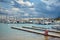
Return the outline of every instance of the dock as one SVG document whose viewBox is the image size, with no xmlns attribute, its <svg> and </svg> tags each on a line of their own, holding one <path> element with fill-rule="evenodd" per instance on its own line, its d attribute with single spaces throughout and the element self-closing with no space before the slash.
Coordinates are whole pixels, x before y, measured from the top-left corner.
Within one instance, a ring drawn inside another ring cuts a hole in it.
<svg viewBox="0 0 60 40">
<path fill-rule="evenodd" d="M 10 27 L 13 29 L 20 30 L 33 33 L 44 35 L 46 35 L 44 33 L 46 32 L 43 31 L 39 31 L 30 29 L 19 27 L 21 28 L 17 27 Z M 49 36 L 53 37 L 57 37 L 60 38 L 60 34 L 58 34 L 53 32 L 49 32 L 48 35 Z"/>
<path fill-rule="evenodd" d="M 28 27 L 24 27 L 22 28 L 32 29 L 40 31 L 42 30 L 43 31 L 47 30 L 42 28 L 36 28 Z M 51 29 L 46 29 L 50 32 L 60 33 L 60 31 L 59 30 Z"/>
</svg>

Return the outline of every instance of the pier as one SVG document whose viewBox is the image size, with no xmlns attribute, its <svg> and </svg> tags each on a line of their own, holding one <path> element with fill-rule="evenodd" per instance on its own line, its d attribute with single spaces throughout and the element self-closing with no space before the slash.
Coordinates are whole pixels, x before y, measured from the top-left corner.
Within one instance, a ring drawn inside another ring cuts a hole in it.
<svg viewBox="0 0 60 40">
<path fill-rule="evenodd" d="M 50 32 L 60 33 L 60 31 L 59 30 L 51 29 L 40 27 L 33 27 L 35 28 L 31 27 L 24 27 L 23 25 L 23 28 L 32 29 L 40 31 L 38 30 L 42 31 L 40 30 L 45 31 L 46 29 Z"/>
<path fill-rule="evenodd" d="M 20 27 L 21 28 L 15 27 L 10 27 L 13 29 L 20 30 L 33 33 L 44 35 L 45 35 L 45 32 L 43 31 L 39 31 L 31 29 L 24 28 Z M 54 33 L 55 32 L 50 32 L 49 31 L 48 36 L 55 37 L 56 37 L 60 38 L 60 34 Z"/>
</svg>

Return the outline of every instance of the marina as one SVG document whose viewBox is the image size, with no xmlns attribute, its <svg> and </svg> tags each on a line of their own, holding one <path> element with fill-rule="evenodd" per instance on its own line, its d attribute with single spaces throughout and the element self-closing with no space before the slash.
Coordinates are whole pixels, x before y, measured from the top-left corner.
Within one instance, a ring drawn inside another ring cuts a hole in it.
<svg viewBox="0 0 60 40">
<path fill-rule="evenodd" d="M 0 0 L 0 40 L 60 40 L 60 1 L 58 0 Z"/>
</svg>

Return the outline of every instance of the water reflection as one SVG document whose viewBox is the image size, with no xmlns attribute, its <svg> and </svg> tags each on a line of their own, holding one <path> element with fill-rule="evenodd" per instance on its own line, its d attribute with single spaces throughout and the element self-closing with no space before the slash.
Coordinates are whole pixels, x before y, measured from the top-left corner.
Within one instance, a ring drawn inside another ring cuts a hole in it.
<svg viewBox="0 0 60 40">
<path fill-rule="evenodd" d="M 49 40 L 48 37 L 49 36 L 44 36 L 45 38 L 45 40 Z"/>
</svg>

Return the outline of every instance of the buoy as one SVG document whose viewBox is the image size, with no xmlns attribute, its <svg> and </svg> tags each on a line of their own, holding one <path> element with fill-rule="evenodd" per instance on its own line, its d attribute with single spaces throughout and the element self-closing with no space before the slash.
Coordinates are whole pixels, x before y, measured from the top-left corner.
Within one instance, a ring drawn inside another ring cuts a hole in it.
<svg viewBox="0 0 60 40">
<path fill-rule="evenodd" d="M 45 30 L 45 36 L 48 36 L 48 30 Z"/>
</svg>

